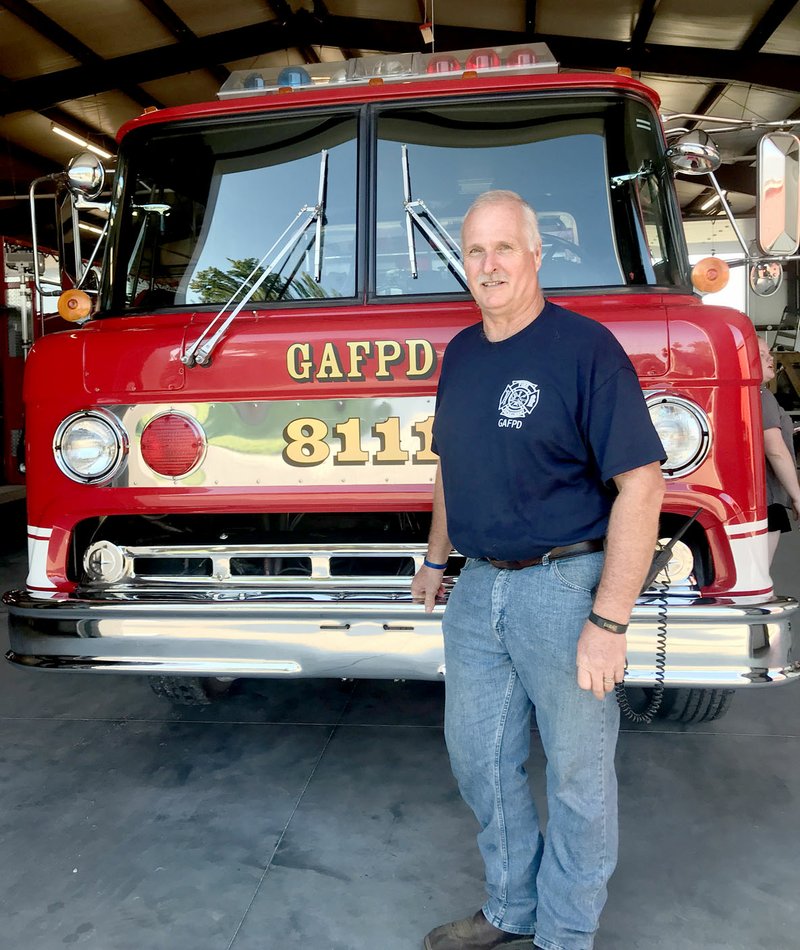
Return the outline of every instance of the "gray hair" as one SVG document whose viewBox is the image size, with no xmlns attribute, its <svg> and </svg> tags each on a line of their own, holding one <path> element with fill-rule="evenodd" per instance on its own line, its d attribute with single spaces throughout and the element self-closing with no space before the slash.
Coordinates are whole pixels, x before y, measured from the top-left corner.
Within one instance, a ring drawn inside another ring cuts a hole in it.
<svg viewBox="0 0 800 950">
<path fill-rule="evenodd" d="M 496 189 L 482 193 L 472 203 L 464 217 L 461 230 L 461 243 L 463 248 L 464 226 L 469 216 L 475 211 L 486 206 L 495 204 L 508 203 L 516 205 L 522 213 L 523 220 L 530 237 L 530 249 L 534 251 L 538 250 L 542 243 L 536 213 L 530 204 L 517 193 L 509 190 Z"/>
</svg>

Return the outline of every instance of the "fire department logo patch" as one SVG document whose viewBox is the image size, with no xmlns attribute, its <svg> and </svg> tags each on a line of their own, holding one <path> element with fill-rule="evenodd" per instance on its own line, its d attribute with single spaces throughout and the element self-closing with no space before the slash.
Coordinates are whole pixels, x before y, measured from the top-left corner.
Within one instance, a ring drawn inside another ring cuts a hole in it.
<svg viewBox="0 0 800 950">
<path fill-rule="evenodd" d="M 501 416 L 507 419 L 522 419 L 528 416 L 538 404 L 540 391 L 537 385 L 527 380 L 514 380 L 507 386 L 502 395 L 498 406 Z"/>
</svg>

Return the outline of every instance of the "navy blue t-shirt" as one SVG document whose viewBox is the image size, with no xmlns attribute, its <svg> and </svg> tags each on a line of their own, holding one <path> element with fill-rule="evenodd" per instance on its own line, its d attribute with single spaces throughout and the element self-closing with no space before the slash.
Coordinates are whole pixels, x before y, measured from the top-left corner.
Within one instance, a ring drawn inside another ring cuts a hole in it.
<svg viewBox="0 0 800 950">
<path fill-rule="evenodd" d="M 627 355 L 611 332 L 595 321 L 548 302 L 538 317 L 518 333 L 500 342 L 487 341 L 481 323 L 464 329 L 449 343 L 443 359 L 434 425 L 434 448 L 440 456 L 449 536 L 456 549 L 465 556 L 520 559 L 540 556 L 555 546 L 604 537 L 614 493 L 608 485 L 614 476 L 655 461 L 664 461 L 665 452 L 651 422 L 638 379 Z"/>
</svg>

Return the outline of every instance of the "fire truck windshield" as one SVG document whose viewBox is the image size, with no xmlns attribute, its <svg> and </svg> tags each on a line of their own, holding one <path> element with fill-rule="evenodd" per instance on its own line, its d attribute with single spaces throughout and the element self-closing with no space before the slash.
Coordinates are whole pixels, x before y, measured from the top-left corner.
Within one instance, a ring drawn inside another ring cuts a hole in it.
<svg viewBox="0 0 800 950">
<path fill-rule="evenodd" d="M 463 216 L 474 198 L 487 189 L 504 188 L 520 192 L 538 212 L 543 241 L 542 284 L 550 290 L 687 285 L 685 258 L 657 117 L 641 100 L 610 94 L 561 92 L 403 102 L 324 111 L 218 119 L 140 129 L 126 138 L 104 309 L 113 311 L 226 305 L 262 276 L 251 305 L 315 300 L 320 304 L 353 299 L 466 293 L 457 242 Z M 326 156 L 324 208 L 265 274 L 258 266 L 302 208 L 320 208 L 319 186 L 322 155 Z"/>
</svg>

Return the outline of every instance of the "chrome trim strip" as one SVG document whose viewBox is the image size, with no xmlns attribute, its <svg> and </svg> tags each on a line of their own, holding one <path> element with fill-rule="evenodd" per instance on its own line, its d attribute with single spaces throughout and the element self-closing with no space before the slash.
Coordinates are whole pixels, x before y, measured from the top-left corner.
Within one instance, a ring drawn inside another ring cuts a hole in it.
<svg viewBox="0 0 800 950">
<path fill-rule="evenodd" d="M 439 604 L 431 615 L 396 590 L 370 592 L 343 601 L 299 599 L 297 592 L 274 593 L 271 600 L 251 600 L 252 592 L 243 590 L 244 600 L 234 591 L 225 592 L 225 599 L 209 602 L 190 590 L 166 603 L 149 601 L 136 593 L 110 601 L 39 599 L 24 591 L 11 592 L 3 598 L 9 609 L 10 662 L 22 666 L 102 672 L 166 672 L 213 676 L 272 676 L 440 679 L 443 656 L 440 620 L 445 606 Z M 798 603 L 792 598 L 777 598 L 764 604 L 743 606 L 704 601 L 668 606 L 666 686 L 740 687 L 778 684 L 800 679 L 800 646 L 790 622 Z M 659 608 L 655 603 L 636 606 L 628 636 L 629 684 L 652 685 Z"/>
</svg>

